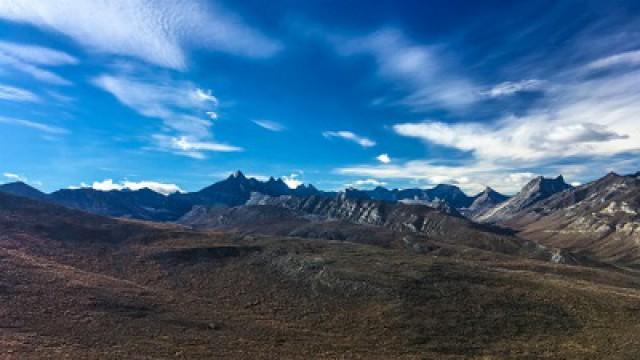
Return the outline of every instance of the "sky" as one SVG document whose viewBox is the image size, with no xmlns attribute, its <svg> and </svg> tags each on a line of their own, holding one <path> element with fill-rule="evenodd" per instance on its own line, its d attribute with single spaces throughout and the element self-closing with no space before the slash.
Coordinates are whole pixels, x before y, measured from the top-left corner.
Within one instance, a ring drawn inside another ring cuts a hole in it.
<svg viewBox="0 0 640 360">
<path fill-rule="evenodd" d="M 488 186 L 505 193 L 514 193 L 535 176 L 563 176 L 573 184 L 589 182 L 611 171 L 625 174 L 640 171 L 640 3 L 636 1 L 359 1 L 318 1 L 79 0 L 13 0 L 0 3 L 0 182 L 21 180 L 47 191 L 72 187 L 93 187 L 101 190 L 148 187 L 164 193 L 199 190 L 238 169 L 255 178 L 281 177 L 291 186 L 309 182 L 322 189 L 389 187 L 430 187 L 439 183 L 455 184 L 471 195 Z"/>
</svg>

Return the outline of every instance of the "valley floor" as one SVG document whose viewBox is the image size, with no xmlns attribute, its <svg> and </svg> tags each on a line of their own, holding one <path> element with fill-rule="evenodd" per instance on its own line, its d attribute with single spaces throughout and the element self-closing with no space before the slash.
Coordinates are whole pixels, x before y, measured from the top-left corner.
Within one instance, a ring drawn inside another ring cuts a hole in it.
<svg viewBox="0 0 640 360">
<path fill-rule="evenodd" d="M 508 257 L 497 258 L 480 253 L 433 256 L 346 242 L 273 237 L 238 236 L 231 233 L 201 233 L 169 227 L 152 229 L 118 243 L 68 240 L 18 232 L 0 234 L 0 359 L 68 358 L 73 359 L 196 359 L 224 358 L 243 359 L 560 359 L 636 359 L 640 353 L 640 277 L 619 271 L 574 267 Z"/>
</svg>

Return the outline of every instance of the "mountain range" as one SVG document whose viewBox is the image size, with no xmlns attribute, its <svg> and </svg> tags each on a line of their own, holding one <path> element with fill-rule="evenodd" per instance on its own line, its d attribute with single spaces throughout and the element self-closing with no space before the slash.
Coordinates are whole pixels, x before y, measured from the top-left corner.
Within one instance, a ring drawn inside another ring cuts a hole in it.
<svg viewBox="0 0 640 360">
<path fill-rule="evenodd" d="M 238 171 L 223 180 L 196 192 L 163 195 L 147 189 L 103 191 L 88 188 L 59 190 L 47 195 L 24 183 L 0 184 L 0 191 L 102 215 L 153 221 L 171 221 L 202 228 L 232 228 L 258 231 L 249 219 L 269 219 L 270 227 L 262 226 L 259 232 L 286 235 L 298 234 L 342 239 L 361 238 L 351 225 L 381 227 L 389 231 L 416 234 L 432 238 L 469 239 L 470 232 L 503 236 L 510 231 L 520 239 L 526 239 L 548 247 L 550 253 L 562 249 L 572 252 L 565 260 L 587 258 L 599 261 L 611 261 L 631 266 L 640 263 L 640 222 L 638 174 L 623 176 L 612 173 L 596 181 L 576 187 L 567 184 L 562 176 L 552 178 L 536 177 L 511 198 L 488 188 L 474 196 L 468 196 L 454 185 L 439 185 L 430 189 L 388 189 L 380 187 L 370 190 L 347 189 L 340 192 L 325 192 L 306 184 L 291 190 L 282 179 L 271 178 L 266 181 L 248 178 Z M 446 216 L 446 221 L 434 220 L 433 216 Z M 483 241 L 478 241 L 478 248 L 488 247 Z"/>
<path fill-rule="evenodd" d="M 475 223 L 458 214 L 427 206 L 349 197 L 345 192 L 334 197 L 320 196 L 266 195 L 253 192 L 247 204 L 236 206 L 195 206 L 178 224 L 105 217 L 40 200 L 0 193 L 0 358 L 66 358 L 79 359 L 124 358 L 144 358 L 333 359 L 342 357 L 376 359 L 452 359 L 493 358 L 634 359 L 640 349 L 637 339 L 640 281 L 632 270 L 587 261 L 569 252 L 539 245 L 502 229 Z M 599 191 L 575 189 L 547 205 L 550 210 L 589 199 L 595 193 L 607 196 L 606 214 L 626 213 L 637 204 Z M 629 188 L 638 179 L 625 178 L 606 181 L 600 187 Z M 40 196 L 27 188 L 13 185 L 10 189 Z"/>
<path fill-rule="evenodd" d="M 282 179 L 276 179 L 272 177 L 265 181 L 261 181 L 254 178 L 248 178 L 239 170 L 225 179 L 195 192 L 181 193 L 177 192 L 166 196 L 148 189 L 134 190 L 119 190 L 103 191 L 87 188 L 58 190 L 50 194 L 46 194 L 22 182 L 18 182 L 0 185 L 0 192 L 4 192 L 50 202 L 102 215 L 149 220 L 167 221 L 176 220 L 189 211 L 196 205 L 238 206 L 247 202 L 253 192 L 273 196 L 288 195 L 301 197 L 312 196 L 332 197 L 339 196 L 338 192 L 320 191 L 312 185 L 303 184 L 294 189 L 289 188 Z M 456 186 L 442 184 L 430 189 L 395 189 L 391 190 L 381 187 L 370 190 L 360 190 L 349 188 L 340 193 L 349 198 L 353 198 L 392 201 L 407 201 L 436 206 L 443 202 L 454 208 L 463 208 L 471 205 L 479 195 L 470 198 Z"/>
</svg>

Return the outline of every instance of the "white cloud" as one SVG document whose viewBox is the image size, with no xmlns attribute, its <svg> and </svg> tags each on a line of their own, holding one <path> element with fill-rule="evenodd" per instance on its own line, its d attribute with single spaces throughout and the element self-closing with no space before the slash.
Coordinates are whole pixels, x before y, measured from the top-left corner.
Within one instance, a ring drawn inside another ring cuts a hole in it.
<svg viewBox="0 0 640 360">
<path fill-rule="evenodd" d="M 48 67 L 77 64 L 78 60 L 69 54 L 56 50 L 39 46 L 20 44 L 3 41 L 0 41 L 0 64 L 11 67 L 18 71 L 25 73 L 41 81 L 59 85 L 70 85 L 69 81 L 50 71 L 42 67 Z M 4 6 L 0 3 L 0 9 Z"/>
<path fill-rule="evenodd" d="M 400 85 L 410 93 L 399 102 L 417 110 L 423 110 L 435 105 L 453 109 L 463 108 L 480 100 L 480 93 L 477 86 L 467 78 L 455 73 L 453 62 L 443 52 L 441 48 L 419 44 L 410 40 L 399 29 L 385 28 L 365 36 L 357 37 L 349 37 L 330 35 L 326 36 L 330 42 L 334 44 L 339 54 L 344 56 L 367 55 L 374 59 L 377 65 L 377 71 L 380 76 L 396 85 Z"/>
<path fill-rule="evenodd" d="M 152 138 L 159 150 L 168 150 L 177 154 L 191 157 L 197 159 L 205 159 L 204 152 L 208 151 L 219 152 L 231 152 L 243 150 L 238 147 L 211 141 L 212 136 L 211 131 L 212 124 L 211 120 L 217 118 L 217 114 L 214 110 L 218 104 L 218 100 L 211 91 L 202 89 L 189 82 L 182 82 L 165 79 L 156 79 L 144 80 L 124 74 L 117 75 L 102 75 L 93 80 L 95 85 L 112 94 L 121 103 L 144 116 L 162 120 L 166 132 L 172 134 L 153 134 Z"/>
<path fill-rule="evenodd" d="M 79 61 L 74 57 L 66 53 L 61 51 L 39 46 L 0 41 L 0 52 L 25 62 L 38 65 L 47 66 L 75 65 Z"/>
<path fill-rule="evenodd" d="M 457 183 L 469 191 L 480 191 L 486 184 L 507 193 L 515 192 L 538 172 L 551 177 L 563 172 L 574 181 L 590 180 L 612 169 L 629 169 L 638 165 L 638 161 L 631 163 L 624 158 L 636 157 L 640 150 L 640 122 L 637 118 L 640 113 L 640 70 L 627 67 L 626 71 L 609 72 L 602 74 L 571 72 L 560 73 L 550 80 L 551 86 L 545 89 L 545 97 L 535 102 L 532 107 L 519 116 L 504 116 L 493 121 L 448 123 L 440 121 L 429 120 L 422 122 L 396 124 L 393 128 L 398 135 L 416 138 L 428 143 L 468 152 L 468 157 L 456 161 L 416 160 L 396 164 L 364 165 L 349 166 L 337 169 L 338 173 L 353 176 L 368 176 L 381 179 L 398 179 Z M 584 160 L 585 156 L 589 159 L 587 166 Z"/>
<path fill-rule="evenodd" d="M 185 136 L 178 136 L 180 137 L 156 134 L 151 137 L 153 137 L 160 149 L 168 150 L 180 155 L 191 157 L 195 159 L 204 159 L 205 157 L 203 151 L 220 152 L 239 152 L 244 150 L 242 148 L 226 144 L 209 141 L 199 141 L 196 139 Z"/>
<path fill-rule="evenodd" d="M 168 195 L 177 192 L 184 192 L 178 185 L 170 183 L 164 183 L 152 181 L 140 181 L 138 182 L 125 180 L 118 183 L 114 182 L 113 179 L 104 179 L 106 180 L 93 182 L 91 186 L 89 186 L 85 183 L 81 183 L 81 186 L 70 186 L 69 189 L 90 188 L 101 191 L 124 190 L 126 189 L 135 191 L 147 188 L 164 195 Z"/>
<path fill-rule="evenodd" d="M 516 82 L 504 82 L 497 85 L 485 92 L 486 95 L 494 98 L 508 96 L 521 92 L 528 92 L 539 91 L 543 89 L 545 82 L 541 80 L 533 79 L 523 80 Z"/>
<path fill-rule="evenodd" d="M 321 134 L 326 138 L 331 138 L 335 137 L 345 139 L 354 142 L 363 147 L 372 147 L 376 145 L 375 142 L 365 137 L 356 134 L 350 131 L 326 131 Z"/>
<path fill-rule="evenodd" d="M 278 123 L 274 121 L 266 120 L 260 119 L 262 120 L 252 120 L 255 124 L 263 128 L 271 131 L 278 132 L 285 130 L 285 127 L 279 123 Z"/>
<path fill-rule="evenodd" d="M 95 85 L 110 93 L 122 103 L 144 116 L 165 119 L 172 118 L 182 112 L 203 111 L 215 107 L 218 102 L 211 92 L 203 90 L 188 82 L 178 82 L 165 79 L 145 80 L 126 75 L 102 75 L 92 80 Z"/>
<path fill-rule="evenodd" d="M 466 123 L 448 124 L 440 122 L 408 123 L 398 124 L 393 127 L 398 134 L 405 136 L 418 138 L 430 143 L 441 145 L 471 152 L 478 159 L 497 161 L 543 160 L 547 158 L 554 158 L 603 153 L 607 151 L 606 143 L 628 140 L 628 135 L 610 130 L 606 126 L 594 123 L 579 123 L 571 124 L 555 121 L 546 115 L 518 118 L 514 117 L 504 118 L 498 126 L 478 123 Z M 640 147 L 640 143 L 629 148 L 631 149 Z"/>
<path fill-rule="evenodd" d="M 376 179 L 361 179 L 351 183 L 345 184 L 346 187 L 359 188 L 365 188 L 372 187 L 383 186 L 387 185 L 387 183 Z"/>
<path fill-rule="evenodd" d="M 601 58 L 587 64 L 586 68 L 594 70 L 607 68 L 609 67 L 625 65 L 640 65 L 640 50 L 635 50 L 633 51 L 624 52 Z"/>
<path fill-rule="evenodd" d="M 391 162 L 391 159 L 389 155 L 385 153 L 383 153 L 376 157 L 376 159 L 380 162 L 384 164 L 387 164 Z"/>
<path fill-rule="evenodd" d="M 146 188 L 165 195 L 171 194 L 177 192 L 184 192 L 178 185 L 169 183 L 163 183 L 151 181 L 141 181 L 137 182 L 129 181 L 124 181 L 123 184 L 124 187 L 131 190 L 140 190 Z"/>
<path fill-rule="evenodd" d="M 280 44 L 248 26 L 236 15 L 214 4 L 195 0 L 174 1 L 168 0 L 149 1 L 145 0 L 90 1 L 78 0 L 54 1 L 26 0 L 0 1 L 0 18 L 11 21 L 30 24 L 46 30 L 52 30 L 63 34 L 94 51 L 104 53 L 134 57 L 156 65 L 176 69 L 186 69 L 187 52 L 191 47 L 220 51 L 232 54 L 257 58 L 271 56 L 281 48 Z"/>
<path fill-rule="evenodd" d="M 7 172 L 6 172 L 2 174 L 6 178 L 12 181 L 27 182 L 27 178 L 21 175 L 13 173 Z"/>
<path fill-rule="evenodd" d="M 281 178 L 289 188 L 294 189 L 303 184 L 303 181 L 300 180 L 299 177 L 300 174 L 296 173 L 293 173 L 288 176 L 284 176 Z"/>
<path fill-rule="evenodd" d="M 480 192 L 488 185 L 504 193 L 514 193 L 520 190 L 530 179 L 527 175 L 520 173 L 517 169 L 502 167 L 498 167 L 493 164 L 468 162 L 463 164 L 451 165 L 444 165 L 422 160 L 414 160 L 392 165 L 358 165 L 339 168 L 335 170 L 338 174 L 350 176 L 366 176 L 375 179 L 383 179 L 413 181 L 421 182 L 423 186 L 445 183 L 457 185 L 469 194 Z"/>
<path fill-rule="evenodd" d="M 37 102 L 41 99 L 37 95 L 32 92 L 28 90 L 11 86 L 5 85 L 0 84 L 0 100 L 12 101 L 21 102 Z"/>
<path fill-rule="evenodd" d="M 15 118 L 5 117 L 0 116 L 0 124 L 3 124 L 26 127 L 50 134 L 56 135 L 60 135 L 68 133 L 68 130 L 63 128 L 32 121 Z"/>
<path fill-rule="evenodd" d="M 214 105 L 218 105 L 218 99 L 214 96 L 212 95 L 212 91 L 210 90 L 205 90 L 198 88 L 197 87 L 192 95 L 196 97 L 195 98 L 203 102 L 210 102 L 214 104 Z"/>
</svg>

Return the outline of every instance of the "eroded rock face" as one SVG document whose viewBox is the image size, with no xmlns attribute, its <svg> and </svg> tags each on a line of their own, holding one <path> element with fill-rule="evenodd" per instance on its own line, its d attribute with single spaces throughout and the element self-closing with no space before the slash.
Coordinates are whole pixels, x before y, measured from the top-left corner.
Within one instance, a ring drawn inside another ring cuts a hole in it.
<svg viewBox="0 0 640 360">
<path fill-rule="evenodd" d="M 473 216 L 474 221 L 489 223 L 505 223 L 512 219 L 525 216 L 534 209 L 537 203 L 550 197 L 555 194 L 559 193 L 572 188 L 571 185 L 567 184 L 561 175 L 554 179 L 539 177 L 531 181 L 515 196 L 501 203 L 497 206 L 488 209 L 483 212 L 479 212 Z"/>
<path fill-rule="evenodd" d="M 622 176 L 612 173 L 598 180 L 552 196 L 536 204 L 535 209 L 524 216 L 510 220 L 510 225 L 521 230 L 524 235 L 530 238 L 543 241 L 548 244 L 588 251 L 604 259 L 618 261 L 633 261 L 640 260 L 640 180 L 635 176 Z"/>
<path fill-rule="evenodd" d="M 510 254 L 519 254 L 529 257 L 551 261 L 554 255 L 550 249 L 526 240 L 518 238 L 502 230 L 474 223 L 465 218 L 447 204 L 442 202 L 444 208 L 440 209 L 422 205 L 411 205 L 371 200 L 350 199 L 343 197 L 330 198 L 322 197 L 313 197 L 302 198 L 290 196 L 273 197 L 255 193 L 244 207 L 261 206 L 267 208 L 276 207 L 285 208 L 292 211 L 302 217 L 319 221 L 344 221 L 355 224 L 376 226 L 399 233 L 410 233 L 440 242 L 459 245 Z M 562 258 L 567 262 L 572 262 L 573 259 Z"/>
<path fill-rule="evenodd" d="M 342 196 L 332 198 L 313 196 L 304 198 L 291 196 L 283 196 L 275 197 L 254 193 L 246 205 L 267 205 L 287 208 L 304 214 L 333 219 L 344 220 L 358 224 L 382 226 L 396 230 L 421 231 L 435 228 L 432 224 L 446 215 L 461 218 L 460 214 L 446 203 L 442 203 L 440 207 L 436 208 L 422 205 L 411 205 L 363 199 L 355 199 Z"/>
<path fill-rule="evenodd" d="M 508 200 L 509 197 L 499 193 L 488 186 L 485 190 L 476 196 L 472 204 L 468 207 L 461 210 L 462 214 L 471 219 L 473 219 L 478 215 L 484 213 Z"/>
</svg>

